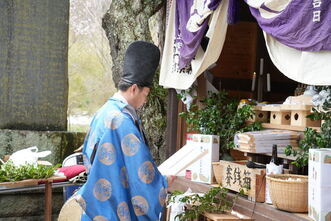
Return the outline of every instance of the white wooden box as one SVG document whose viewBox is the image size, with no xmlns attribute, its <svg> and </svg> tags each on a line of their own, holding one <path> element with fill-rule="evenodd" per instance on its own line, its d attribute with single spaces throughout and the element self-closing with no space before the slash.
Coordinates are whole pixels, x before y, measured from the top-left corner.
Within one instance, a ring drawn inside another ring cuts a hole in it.
<svg viewBox="0 0 331 221">
<path fill-rule="evenodd" d="M 309 217 L 313 218 L 316 221 L 324 221 L 331 220 L 331 149 L 309 149 L 309 173 L 308 196 L 308 209 Z"/>
<path fill-rule="evenodd" d="M 188 143 L 187 141 L 187 145 L 193 145 L 191 146 L 195 148 L 193 149 L 198 149 L 201 153 L 207 151 L 207 154 L 206 154 L 194 163 L 187 169 L 191 171 L 191 180 L 193 181 L 211 184 L 213 181 L 213 177 L 214 177 L 213 173 L 212 162 L 218 162 L 219 160 L 219 136 L 213 135 L 193 134 L 191 138 L 192 138 Z"/>
</svg>

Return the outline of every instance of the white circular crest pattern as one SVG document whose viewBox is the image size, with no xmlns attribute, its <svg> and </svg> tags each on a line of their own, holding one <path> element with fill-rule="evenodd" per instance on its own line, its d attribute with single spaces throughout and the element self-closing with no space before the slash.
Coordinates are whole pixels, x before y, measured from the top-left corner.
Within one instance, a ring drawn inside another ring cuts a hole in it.
<svg viewBox="0 0 331 221">
<path fill-rule="evenodd" d="M 103 216 L 97 216 L 93 218 L 93 221 L 108 221 L 108 219 Z"/>
<path fill-rule="evenodd" d="M 98 160 L 104 164 L 106 165 L 110 165 L 114 163 L 116 159 L 116 152 L 114 146 L 110 143 L 106 143 L 102 144 L 98 152 Z"/>
<path fill-rule="evenodd" d="M 112 188 L 111 184 L 108 180 L 101 178 L 95 184 L 93 190 L 93 194 L 96 199 L 100 201 L 104 201 L 108 200 L 111 196 L 112 192 Z"/>
<path fill-rule="evenodd" d="M 129 156 L 133 156 L 134 155 L 138 152 L 140 145 L 140 141 L 134 134 L 130 133 L 123 138 L 121 142 L 122 151 L 123 151 L 125 155 Z"/>
<path fill-rule="evenodd" d="M 109 112 L 108 112 L 106 116 L 105 115 L 104 123 L 105 127 L 110 129 L 114 130 L 121 126 L 122 123 L 124 119 L 124 115 L 119 111 L 114 110 Z"/>
<path fill-rule="evenodd" d="M 138 195 L 131 198 L 133 199 L 131 199 L 134 209 L 134 211 L 137 216 L 141 216 L 147 214 L 149 209 L 149 205 L 145 198 L 141 196 Z"/>
<path fill-rule="evenodd" d="M 155 174 L 155 170 L 151 161 L 145 161 L 140 167 L 139 166 L 138 175 L 141 181 L 147 184 L 151 183 L 154 179 Z"/>
<path fill-rule="evenodd" d="M 120 221 L 131 221 L 130 214 L 128 206 L 126 202 L 122 202 L 118 205 L 117 210 L 117 214 L 120 219 Z"/>
</svg>

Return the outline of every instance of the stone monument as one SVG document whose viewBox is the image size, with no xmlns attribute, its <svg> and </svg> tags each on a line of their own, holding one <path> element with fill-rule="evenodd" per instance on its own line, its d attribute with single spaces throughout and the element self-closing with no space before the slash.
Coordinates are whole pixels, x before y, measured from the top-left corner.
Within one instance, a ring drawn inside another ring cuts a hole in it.
<svg viewBox="0 0 331 221">
<path fill-rule="evenodd" d="M 0 158 L 15 151 L 32 146 L 36 146 L 41 150 L 51 150 L 52 154 L 42 160 L 47 160 L 54 164 L 59 163 L 83 143 L 84 133 L 72 133 L 67 131 L 68 81 L 68 40 L 69 0 L 0 0 Z M 43 220 L 43 211 L 42 207 L 44 199 L 42 193 L 31 192 L 24 194 L 24 199 L 14 193 L 1 195 L 1 205 L 0 214 L 1 220 Z M 56 217 L 62 205 L 62 192 L 56 192 L 52 198 L 57 201 L 53 205 L 53 213 Z"/>
<path fill-rule="evenodd" d="M 63 131 L 67 129 L 68 83 L 68 64 L 67 66 L 69 4 L 69 0 L 1 0 L 0 5 L 0 99 L 0 129 L 48 130 L 58 130 Z"/>
</svg>

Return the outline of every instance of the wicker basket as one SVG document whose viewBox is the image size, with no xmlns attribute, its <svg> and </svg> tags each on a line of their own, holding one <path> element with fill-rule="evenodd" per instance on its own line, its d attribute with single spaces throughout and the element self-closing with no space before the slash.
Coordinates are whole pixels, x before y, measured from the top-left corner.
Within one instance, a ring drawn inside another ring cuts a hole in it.
<svg viewBox="0 0 331 221">
<path fill-rule="evenodd" d="M 282 210 L 293 212 L 308 212 L 308 176 L 295 175 L 291 174 L 278 174 L 276 175 L 267 175 L 267 181 L 269 186 L 269 190 L 271 198 L 273 205 Z M 295 179 L 295 180 L 287 180 L 290 178 Z M 298 178 L 301 180 L 297 180 Z"/>
</svg>

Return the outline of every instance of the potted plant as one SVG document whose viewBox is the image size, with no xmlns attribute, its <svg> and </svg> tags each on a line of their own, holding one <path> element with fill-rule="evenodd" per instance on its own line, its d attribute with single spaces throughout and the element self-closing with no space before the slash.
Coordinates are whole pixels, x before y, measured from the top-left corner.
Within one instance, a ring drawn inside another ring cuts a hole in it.
<svg viewBox="0 0 331 221">
<path fill-rule="evenodd" d="M 220 158 L 226 160 L 231 160 L 229 152 L 234 146 L 234 137 L 237 132 L 241 132 L 252 131 L 261 129 L 261 122 L 255 122 L 249 125 L 246 125 L 246 120 L 253 116 L 252 105 L 244 105 L 238 109 L 239 101 L 231 97 L 224 91 L 220 91 L 219 93 L 208 93 L 209 96 L 200 101 L 202 107 L 199 108 L 197 104 L 191 105 L 189 111 L 180 113 L 180 116 L 185 118 L 190 131 L 194 131 L 202 134 L 217 135 L 220 137 Z"/>
<path fill-rule="evenodd" d="M 203 194 L 193 194 L 181 197 L 179 200 L 180 202 L 185 203 L 185 211 L 177 215 L 176 219 L 183 221 L 189 221 L 197 219 L 202 216 L 208 218 L 212 220 L 228 220 L 230 216 L 232 220 L 236 220 L 236 218 L 240 219 L 251 220 L 250 218 L 246 217 L 237 217 L 231 214 L 232 209 L 235 201 L 238 197 L 238 195 L 231 199 L 227 196 L 228 190 L 221 187 L 212 187 L 207 193 Z M 177 191 L 172 194 L 170 198 L 170 202 L 174 200 L 177 195 L 183 193 Z"/>
<path fill-rule="evenodd" d="M 296 157 L 296 160 L 291 163 L 300 168 L 303 168 L 308 165 L 308 157 L 309 149 L 324 148 L 330 148 L 331 142 L 331 86 L 325 87 L 316 87 L 319 93 L 313 97 L 313 103 L 314 107 L 313 109 L 313 113 L 306 117 L 316 120 L 322 120 L 322 123 L 320 131 L 318 131 L 312 128 L 306 128 L 304 132 L 304 137 L 299 143 L 298 149 L 296 149 L 291 146 L 290 145 L 286 147 L 285 152 L 286 155 L 291 155 Z"/>
</svg>

